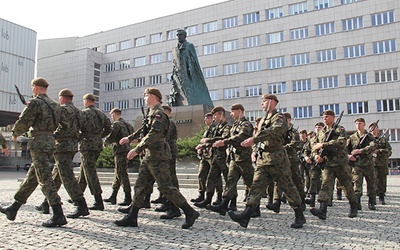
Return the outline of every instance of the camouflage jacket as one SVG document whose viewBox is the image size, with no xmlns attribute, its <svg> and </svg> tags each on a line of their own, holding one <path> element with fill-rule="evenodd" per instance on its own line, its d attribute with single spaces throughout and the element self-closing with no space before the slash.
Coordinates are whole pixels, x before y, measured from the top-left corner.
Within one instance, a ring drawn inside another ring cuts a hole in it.
<svg viewBox="0 0 400 250">
<path fill-rule="evenodd" d="M 28 149 L 40 149 L 45 152 L 53 152 L 55 147 L 55 142 L 53 133 L 59 123 L 61 110 L 60 105 L 45 94 L 40 94 L 29 101 L 29 102 L 20 115 L 12 130 L 12 136 L 17 137 L 30 130 L 30 137 L 28 143 Z"/>
<path fill-rule="evenodd" d="M 211 124 L 204 132 L 202 138 L 211 138 L 214 132 L 215 127 L 214 124 Z M 209 155 L 210 146 L 206 146 L 205 143 L 202 148 L 202 152 L 200 156 L 206 159 L 210 159 L 210 153 Z"/>
<path fill-rule="evenodd" d="M 244 161 L 249 161 L 251 158 L 251 153 L 252 149 L 249 147 L 243 147 L 239 144 L 246 139 L 252 137 L 253 133 L 253 126 L 244 116 L 242 118 L 234 122 L 230 130 L 230 137 L 224 139 L 224 144 L 228 146 L 231 155 L 231 159 L 237 162 Z"/>
<path fill-rule="evenodd" d="M 377 153 L 373 154 L 373 161 L 375 166 L 387 166 L 388 164 L 388 158 L 391 156 L 392 152 L 392 148 L 388 141 L 385 137 L 377 137 L 375 138 L 376 148 L 376 152 Z"/>
<path fill-rule="evenodd" d="M 165 113 L 163 109 L 159 103 L 153 108 L 149 110 L 148 116 L 149 132 L 143 137 L 135 148 L 134 147 L 135 152 L 140 153 L 144 152 L 143 161 L 150 160 L 171 160 L 171 151 L 167 142 L 166 139 L 168 132 L 170 123 L 169 118 Z"/>
<path fill-rule="evenodd" d="M 287 138 L 290 142 L 284 145 L 284 147 L 288 155 L 290 162 L 295 162 L 299 163 L 299 159 L 298 152 L 299 151 L 302 149 L 302 144 L 301 144 L 299 132 L 294 128 L 291 128 L 287 133 L 288 137 L 289 138 Z"/>
<path fill-rule="evenodd" d="M 72 102 L 61 105 L 61 111 L 60 120 L 57 127 L 55 133 L 54 131 L 54 136 L 56 140 L 56 151 L 54 152 L 61 153 L 67 151 L 77 152 L 78 148 L 78 144 L 80 133 L 80 129 L 81 125 L 85 123 L 85 121 L 81 110 L 74 106 Z"/>
<path fill-rule="evenodd" d="M 3 149 L 7 148 L 7 142 L 1 133 L 0 134 L 0 145 L 1 145 Z"/>
<path fill-rule="evenodd" d="M 89 150 L 91 151 L 102 150 L 103 144 L 102 138 L 108 135 L 111 131 L 111 122 L 109 118 L 99 109 L 93 106 L 89 106 L 82 110 L 85 121 L 81 128 L 81 136 L 79 144 L 79 150 Z"/>
<path fill-rule="evenodd" d="M 220 123 L 214 127 L 212 136 L 209 138 L 205 144 L 206 147 L 212 147 L 212 152 L 212 156 L 211 157 L 222 161 L 223 160 L 225 161 L 227 156 L 226 152 L 227 146 L 226 146 L 215 148 L 211 145 L 215 142 L 219 140 L 223 140 L 229 137 L 230 133 L 230 129 L 231 127 L 226 121 L 221 123 Z"/>
<path fill-rule="evenodd" d="M 123 118 L 119 118 L 118 120 L 113 122 L 111 131 L 109 135 L 105 138 L 104 146 L 112 145 L 114 155 L 116 154 L 125 153 L 125 154 L 131 149 L 129 143 L 122 145 L 119 144 L 120 139 L 129 135 L 133 133 L 134 129 L 132 125 L 124 120 Z"/>
<path fill-rule="evenodd" d="M 170 147 L 172 157 L 175 158 L 176 158 L 178 154 L 177 143 L 178 136 L 177 129 L 176 125 L 172 119 L 171 118 L 169 119 L 170 125 L 169 123 L 169 128 L 166 139 Z"/>
<path fill-rule="evenodd" d="M 347 150 L 350 155 L 352 151 L 356 149 L 361 149 L 361 154 L 356 156 L 356 161 L 354 162 L 350 162 L 350 163 L 355 165 L 356 166 L 367 166 L 372 164 L 372 154 L 376 147 L 375 145 L 375 141 L 373 137 L 369 132 L 365 130 L 363 135 L 362 133 L 362 136 L 358 131 L 352 134 L 347 141 Z M 363 136 L 366 136 L 366 138 L 362 144 L 363 145 L 359 145 L 360 141 L 361 141 Z"/>
</svg>

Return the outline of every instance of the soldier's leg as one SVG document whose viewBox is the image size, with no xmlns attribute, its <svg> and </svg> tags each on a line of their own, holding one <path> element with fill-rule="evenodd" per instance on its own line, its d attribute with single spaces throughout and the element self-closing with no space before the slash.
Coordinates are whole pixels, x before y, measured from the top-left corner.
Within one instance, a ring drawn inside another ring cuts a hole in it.
<svg viewBox="0 0 400 250">
<path fill-rule="evenodd" d="M 304 183 L 300 173 L 299 164 L 296 162 L 291 162 L 292 179 L 297 189 L 302 200 L 303 202 L 307 194 L 304 191 Z"/>
<path fill-rule="evenodd" d="M 86 158 L 87 158 L 85 173 L 88 186 L 92 195 L 97 196 L 97 195 L 101 195 L 102 191 L 100 183 L 98 177 L 95 164 L 99 156 L 101 151 L 90 151 L 89 152 Z"/>
<path fill-rule="evenodd" d="M 81 158 L 80 171 L 77 179 L 79 186 L 83 193 L 84 192 L 87 186 L 86 173 L 85 173 L 87 168 L 88 160 L 87 158 L 89 154 L 89 151 L 82 151 L 80 152 Z"/>
<path fill-rule="evenodd" d="M 363 176 L 362 170 L 360 167 L 354 166 L 352 169 L 352 181 L 353 187 L 355 194 L 358 206 L 358 210 L 362 210 L 361 201 L 362 192 Z"/>
<path fill-rule="evenodd" d="M 374 166 L 371 164 L 365 168 L 365 177 L 367 185 L 367 196 L 369 197 L 368 204 L 368 208 L 371 210 L 376 210 L 375 206 L 376 204 L 376 178 Z"/>
<path fill-rule="evenodd" d="M 357 216 L 358 210 L 357 203 L 352 184 L 351 177 L 351 172 L 350 168 L 346 163 L 344 166 L 340 166 L 334 169 L 337 180 L 336 184 L 340 183 L 341 187 L 344 189 L 345 193 L 350 205 L 350 210 L 348 216 L 348 217 L 353 218 Z"/>
<path fill-rule="evenodd" d="M 278 187 L 281 191 L 285 193 L 288 202 L 290 206 L 294 209 L 300 208 L 301 204 L 301 199 L 296 187 L 293 182 L 290 167 L 288 162 L 288 164 L 282 163 L 283 164 L 276 165 L 269 167 L 268 168 L 268 173 L 273 177 L 276 182 Z"/>
<path fill-rule="evenodd" d="M 206 188 L 206 184 L 207 178 L 209 171 L 210 167 L 210 163 L 208 159 L 202 158 L 199 163 L 198 182 L 198 186 L 199 196 L 190 200 L 193 202 L 200 202 L 204 200 L 205 196 Z"/>
<path fill-rule="evenodd" d="M 239 169 L 237 165 L 234 161 L 231 161 L 229 167 L 228 176 L 227 174 L 227 179 L 224 190 L 223 195 L 224 198 L 231 199 L 237 194 L 237 184 L 240 177 L 241 176 L 240 173 Z"/>
<path fill-rule="evenodd" d="M 121 164 L 124 164 L 123 162 L 121 163 L 121 157 L 117 154 L 115 155 L 114 156 L 114 174 L 112 186 L 112 190 L 116 190 L 118 192 L 122 183 L 120 182 L 122 181 L 121 178 Z M 122 154 L 120 155 L 124 156 L 124 160 L 126 161 L 126 154 Z"/>
<path fill-rule="evenodd" d="M 154 178 L 150 172 L 147 166 L 144 162 L 141 162 L 139 168 L 139 172 L 134 187 L 134 193 L 133 197 L 132 206 L 140 208 L 142 207 L 145 196 L 152 191 L 154 183 Z"/>
<path fill-rule="evenodd" d="M 75 152 L 63 152 L 65 153 L 60 153 L 54 154 L 55 159 L 57 159 L 58 165 L 58 170 L 61 181 L 63 184 L 70 197 L 73 201 L 76 201 L 83 198 L 83 193 L 79 186 L 74 174 L 72 166 L 72 161 L 75 154 Z"/>
<path fill-rule="evenodd" d="M 312 208 L 310 211 L 313 215 L 319 217 L 319 218 L 324 220 L 326 219 L 327 207 L 332 195 L 335 182 L 335 169 L 329 167 L 325 167 L 322 171 L 322 183 L 321 188 L 318 195 L 318 201 L 320 204 L 319 208 Z"/>
</svg>

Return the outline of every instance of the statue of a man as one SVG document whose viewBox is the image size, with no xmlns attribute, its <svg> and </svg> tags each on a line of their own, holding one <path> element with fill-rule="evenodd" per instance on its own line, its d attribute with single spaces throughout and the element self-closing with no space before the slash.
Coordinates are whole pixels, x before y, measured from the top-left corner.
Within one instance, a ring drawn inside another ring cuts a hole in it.
<svg viewBox="0 0 400 250">
<path fill-rule="evenodd" d="M 214 106 L 210 97 L 208 89 L 199 63 L 194 45 L 186 40 L 187 33 L 182 28 L 176 31 L 178 43 L 172 50 L 173 64 L 173 69 L 171 78 L 172 86 L 170 96 L 168 101 L 171 106 L 181 106 L 185 104 L 192 105 L 206 104 L 211 107 Z"/>
</svg>

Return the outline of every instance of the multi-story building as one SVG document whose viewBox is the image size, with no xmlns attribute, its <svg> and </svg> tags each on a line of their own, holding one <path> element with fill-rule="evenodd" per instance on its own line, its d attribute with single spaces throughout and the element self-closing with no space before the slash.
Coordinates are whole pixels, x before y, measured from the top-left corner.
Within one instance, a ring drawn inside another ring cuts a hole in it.
<svg viewBox="0 0 400 250">
<path fill-rule="evenodd" d="M 146 87 L 155 86 L 167 97 L 171 88 L 170 79 L 172 64 L 171 48 L 176 44 L 175 30 L 183 27 L 188 33 L 187 40 L 195 44 L 213 104 L 227 107 L 234 103 L 242 103 L 246 109 L 246 114 L 250 121 L 263 114 L 260 108 L 261 95 L 271 92 L 279 97 L 279 110 L 290 112 L 295 119 L 295 128 L 311 130 L 316 122 L 321 121 L 321 112 L 326 109 L 332 109 L 338 114 L 344 109 L 344 116 L 341 123 L 349 131 L 355 130 L 354 119 L 364 117 L 368 123 L 379 119 L 381 129 L 388 128 L 393 149 L 391 160 L 393 166 L 400 165 L 400 98 L 398 69 L 399 59 L 400 22 L 396 20 L 400 12 L 400 2 L 396 0 L 253 0 L 232 0 L 209 6 L 78 38 L 71 38 L 75 43 L 74 49 L 69 43 L 60 54 L 52 53 L 41 56 L 41 51 L 60 46 L 58 40 L 39 41 L 38 74 L 63 85 L 53 90 L 55 95 L 62 87 L 69 87 L 81 95 L 91 92 L 97 95 L 99 107 L 105 111 L 118 107 L 124 110 L 124 116 L 132 123 L 139 114 L 143 101 L 142 93 Z"/>
</svg>

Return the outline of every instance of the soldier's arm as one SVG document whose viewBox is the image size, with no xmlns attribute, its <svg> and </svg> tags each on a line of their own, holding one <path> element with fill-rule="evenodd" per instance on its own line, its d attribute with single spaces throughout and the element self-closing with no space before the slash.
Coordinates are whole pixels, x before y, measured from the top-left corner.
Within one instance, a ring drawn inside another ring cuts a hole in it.
<svg viewBox="0 0 400 250">
<path fill-rule="evenodd" d="M 374 139 L 372 135 L 370 134 L 368 134 L 366 139 L 369 143 L 364 147 L 361 150 L 361 154 L 371 154 L 376 148 L 375 140 Z"/>
<path fill-rule="evenodd" d="M 283 115 L 279 114 L 278 115 L 279 117 L 272 122 L 272 125 L 267 128 L 262 129 L 255 137 L 254 135 L 254 143 L 263 142 L 268 146 L 275 143 L 271 138 L 275 138 L 282 137 L 283 134 L 285 134 L 288 128 L 287 124 L 283 117 Z"/>
<path fill-rule="evenodd" d="M 106 137 L 104 143 L 105 146 L 111 145 L 112 143 L 116 143 L 117 136 L 121 128 L 120 127 L 121 124 L 117 123 L 119 122 L 114 122 L 112 125 L 111 131 Z"/>
<path fill-rule="evenodd" d="M 103 138 L 107 136 L 111 131 L 112 127 L 110 119 L 109 119 L 104 115 L 103 127 L 101 137 Z"/>
<path fill-rule="evenodd" d="M 54 133 L 54 137 L 57 138 L 58 138 L 61 132 L 69 130 L 70 127 L 68 115 L 68 112 L 65 107 L 61 107 L 61 109 L 60 120 L 56 129 Z"/>
<path fill-rule="evenodd" d="M 341 148 L 345 147 L 347 141 L 346 140 L 347 137 L 345 129 L 342 127 L 338 127 L 338 128 L 332 132 L 336 134 L 331 137 L 334 137 L 330 140 L 326 142 L 323 142 L 323 148 L 326 149 Z"/>
<path fill-rule="evenodd" d="M 28 131 L 33 124 L 36 118 L 36 109 L 37 109 L 39 104 L 38 104 L 37 100 L 33 99 L 32 99 L 24 109 L 19 117 L 12 130 L 12 135 L 13 137 L 17 137 Z"/>
<path fill-rule="evenodd" d="M 154 115 L 154 119 L 152 120 L 151 127 L 147 135 L 142 138 L 138 144 L 134 149 L 135 152 L 139 153 L 143 151 L 143 149 L 155 143 L 159 143 L 159 139 L 165 137 L 163 134 L 163 130 L 168 126 L 169 120 L 169 119 L 166 114 L 162 111 L 157 111 Z"/>
<path fill-rule="evenodd" d="M 240 143 L 246 139 L 253 136 L 253 127 L 250 122 L 247 121 L 242 124 L 240 132 L 238 134 L 232 135 L 229 137 L 223 140 L 225 145 L 227 145 L 240 146 Z"/>
</svg>

